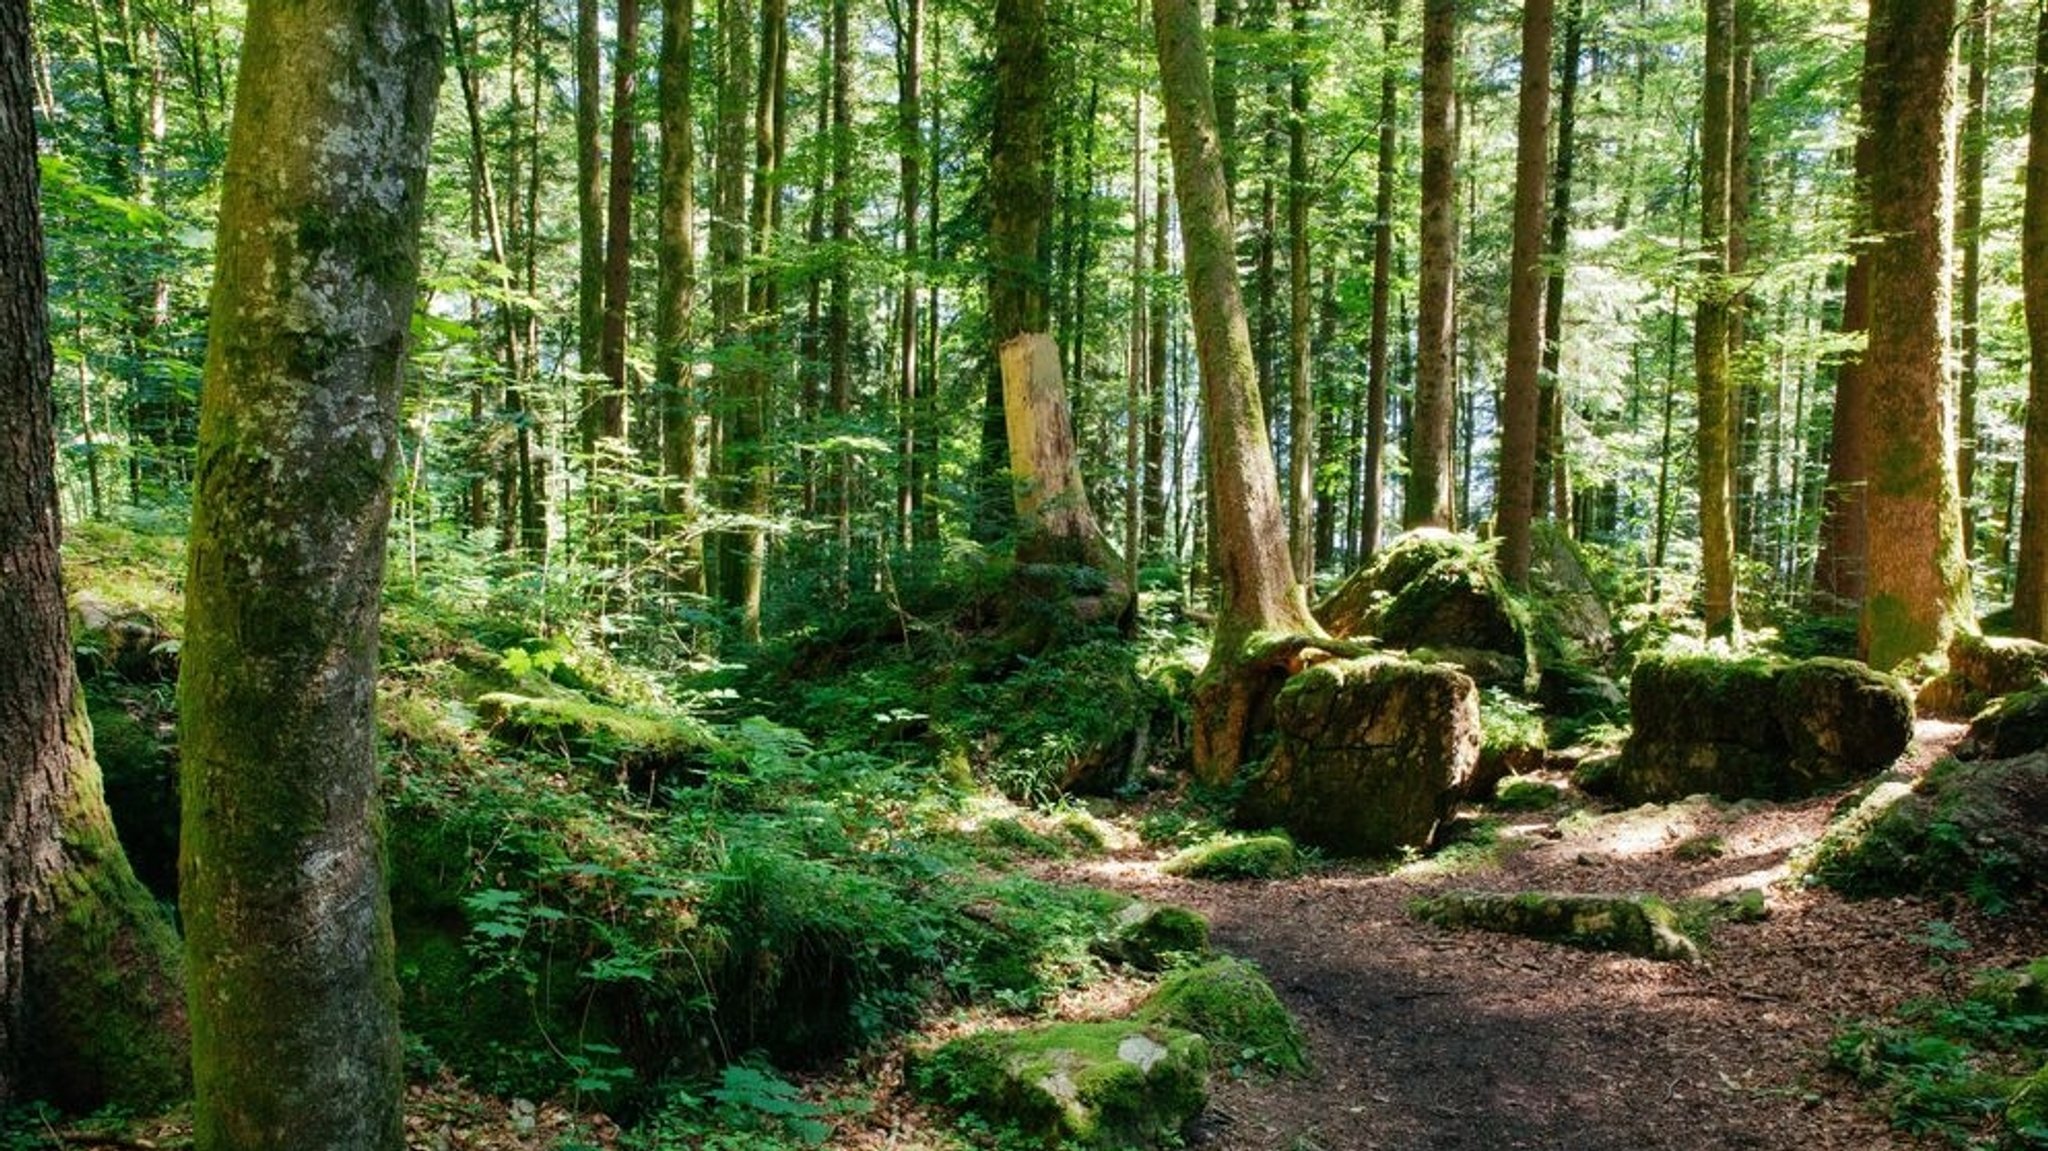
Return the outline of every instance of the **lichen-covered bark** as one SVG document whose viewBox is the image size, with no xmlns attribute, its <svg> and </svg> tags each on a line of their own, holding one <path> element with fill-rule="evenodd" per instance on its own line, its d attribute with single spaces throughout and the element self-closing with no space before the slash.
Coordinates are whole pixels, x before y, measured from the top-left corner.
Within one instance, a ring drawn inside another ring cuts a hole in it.
<svg viewBox="0 0 2048 1151">
<path fill-rule="evenodd" d="M 27 4 L 0 4 L 0 1103 L 37 1095 L 80 1110 L 111 1102 L 146 1108 L 181 1091 L 185 1042 L 175 935 L 123 857 L 102 794 L 84 703 L 76 679 L 60 572 L 51 376 L 32 108 Z"/>
<path fill-rule="evenodd" d="M 259 0 L 251 6 L 223 195 L 189 551 L 187 630 L 180 687 L 183 782 L 182 888 L 193 1026 L 196 1146 L 202 1151 L 293 1146 L 389 1151 L 401 1147 L 399 1050 L 391 933 L 380 849 L 373 708 L 379 598 L 397 440 L 399 390 L 417 276 L 417 242 L 442 49 L 437 0 Z"/>
<path fill-rule="evenodd" d="M 1865 659 L 1879 669 L 1943 650 L 1958 626 L 1972 627 L 1970 587 L 1962 553 L 1960 515 L 1946 393 L 1953 139 L 1949 129 L 1955 0 L 1878 0 L 1872 8 L 1865 66 L 1874 73 L 1863 115 L 1877 156 L 1868 187 L 1872 229 L 1869 340 L 1863 366 L 1869 436 L 1867 583 L 1858 644 Z"/>
</svg>

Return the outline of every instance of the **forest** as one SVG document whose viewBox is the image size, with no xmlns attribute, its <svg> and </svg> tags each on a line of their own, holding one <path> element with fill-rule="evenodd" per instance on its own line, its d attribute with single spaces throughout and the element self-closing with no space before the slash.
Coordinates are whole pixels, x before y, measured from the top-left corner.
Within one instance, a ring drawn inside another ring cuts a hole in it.
<svg viewBox="0 0 2048 1151">
<path fill-rule="evenodd" d="M 731 0 L 0 0 L 0 1150 L 945 1151 L 2048 1147 L 2048 4 L 2025 0 Z"/>
</svg>

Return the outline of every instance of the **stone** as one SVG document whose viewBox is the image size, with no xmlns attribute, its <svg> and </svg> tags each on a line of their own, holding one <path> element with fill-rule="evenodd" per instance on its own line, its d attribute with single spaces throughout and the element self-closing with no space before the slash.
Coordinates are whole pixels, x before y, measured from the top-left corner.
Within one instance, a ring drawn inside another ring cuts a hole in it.
<svg viewBox="0 0 2048 1151">
<path fill-rule="evenodd" d="M 1449 652 L 1477 651 L 1507 656 L 1526 669 L 1534 663 L 1527 614 L 1509 593 L 1494 561 L 1492 544 L 1437 529 L 1420 529 L 1397 538 L 1366 567 L 1352 574 L 1314 613 L 1331 635 L 1344 638 L 1377 637 L 1385 647 L 1407 650 L 1426 648 Z"/>
<path fill-rule="evenodd" d="M 1916 699 L 1921 711 L 1933 715 L 1954 718 L 1968 718 L 2001 696 L 2048 685 L 2048 644 L 2022 638 L 1985 636 L 1961 633 L 1952 640 L 1948 650 L 1949 671 L 1926 682 Z"/>
<path fill-rule="evenodd" d="M 658 783 L 698 782 L 720 744 L 717 736 L 704 724 L 688 717 L 643 712 L 597 703 L 574 693 L 555 696 L 532 696 L 496 691 L 477 698 L 478 717 L 490 724 L 495 737 L 523 746 L 560 747 L 578 756 L 591 756 L 616 765 L 619 782 L 635 791 L 649 789 Z"/>
<path fill-rule="evenodd" d="M 1138 1012 L 1139 1019 L 1203 1035 L 1216 1057 L 1234 1063 L 1252 1063 L 1278 1073 L 1302 1074 L 1309 1066 L 1302 1032 L 1259 969 L 1241 960 L 1225 957 L 1199 966 L 1180 969 L 1167 976 Z"/>
<path fill-rule="evenodd" d="M 114 603 L 87 589 L 72 595 L 69 602 L 74 647 L 77 651 L 80 675 L 88 679 L 104 672 L 112 672 L 128 682 L 140 684 L 169 684 L 178 677 L 180 641 L 166 630 L 148 611 L 132 606 Z"/>
<path fill-rule="evenodd" d="M 1209 953 L 1209 923 L 1197 912 L 1178 906 L 1136 902 L 1125 908 L 1112 920 L 1108 932 L 1090 948 L 1098 956 L 1146 971 L 1161 971 L 1180 957 L 1201 958 Z"/>
<path fill-rule="evenodd" d="M 1295 874 L 1300 868 L 1299 854 L 1293 842 L 1284 835 L 1259 835 L 1255 836 L 1223 836 L 1190 846 L 1167 861 L 1161 868 L 1168 874 L 1189 878 L 1228 880 L 1276 878 Z"/>
<path fill-rule="evenodd" d="M 1481 741 L 1477 686 L 1457 668 L 1384 656 L 1326 661 L 1290 678 L 1274 702 L 1275 749 L 1259 769 L 1249 774 L 1234 816 L 1242 826 L 1282 826 L 1299 841 L 1343 856 L 1386 856 L 1429 846 L 1466 788 L 1476 766 Z"/>
<path fill-rule="evenodd" d="M 1972 719 L 1968 742 L 1968 758 L 2008 759 L 2048 748 L 2048 688 L 2036 688 L 2007 695 Z"/>
<path fill-rule="evenodd" d="M 1535 892 L 1513 893 L 1455 891 L 1417 901 L 1411 908 L 1418 918 L 1445 928 L 1483 930 L 1523 936 L 1595 950 L 1614 951 L 1668 961 L 1697 961 L 1700 957 L 1697 945 L 1680 930 L 1676 911 L 1655 896 Z"/>
<path fill-rule="evenodd" d="M 1994 909 L 2021 899 L 2039 901 L 2048 883 L 2048 751 L 2014 758 L 1971 762 L 1944 761 L 1881 810 L 1857 820 L 1858 827 L 1824 837 L 1811 865 L 1812 875 L 1847 895 L 1965 894 Z"/>
<path fill-rule="evenodd" d="M 1813 794 L 1877 772 L 1893 763 L 1910 745 L 1913 727 L 1912 704 L 1897 681 L 1855 661 L 1819 657 L 1790 665 L 1779 672 L 1774 716 L 1790 747 L 1789 775 L 1783 780 L 1790 796 Z"/>
<path fill-rule="evenodd" d="M 1009 1032 L 984 1032 L 950 1042 L 919 1061 L 917 1080 L 927 1095 L 978 1117 L 994 1128 L 1012 1127 L 1028 1139 L 1110 1151 L 1177 1146 L 1180 1133 L 1205 1107 L 1210 1045 L 1197 1033 L 1136 1021 L 1043 1024 Z"/>
<path fill-rule="evenodd" d="M 1602 660 L 1613 652 L 1615 635 L 1612 616 L 1601 594 L 1590 576 L 1576 542 L 1555 523 L 1540 520 L 1532 535 L 1531 583 L 1536 593 L 1537 610 L 1551 630 L 1573 647 L 1580 658 Z"/>
</svg>

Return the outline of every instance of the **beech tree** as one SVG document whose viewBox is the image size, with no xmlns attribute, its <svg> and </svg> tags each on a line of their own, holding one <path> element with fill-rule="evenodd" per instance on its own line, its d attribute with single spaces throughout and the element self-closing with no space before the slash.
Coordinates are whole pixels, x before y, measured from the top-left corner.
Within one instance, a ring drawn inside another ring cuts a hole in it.
<svg viewBox="0 0 2048 1151">
<path fill-rule="evenodd" d="M 81 1111 L 113 1103 L 145 1109 L 182 1094 L 187 1049 L 176 936 L 125 858 L 106 805 L 83 696 L 78 683 L 60 569 L 52 374 L 39 203 L 27 4 L 0 2 L 0 893 L 0 1104 L 41 1097 Z"/>
<path fill-rule="evenodd" d="M 303 1146 L 349 1151 L 395 1151 L 403 1145 L 393 947 L 377 811 L 375 697 L 380 599 L 398 439 L 398 402 L 418 272 L 418 236 L 446 23 L 435 0 L 254 0 L 249 16 L 220 216 L 187 575 L 187 626 L 179 685 L 183 810 L 181 882 L 193 1029 L 194 1143 L 202 1151 Z"/>
</svg>

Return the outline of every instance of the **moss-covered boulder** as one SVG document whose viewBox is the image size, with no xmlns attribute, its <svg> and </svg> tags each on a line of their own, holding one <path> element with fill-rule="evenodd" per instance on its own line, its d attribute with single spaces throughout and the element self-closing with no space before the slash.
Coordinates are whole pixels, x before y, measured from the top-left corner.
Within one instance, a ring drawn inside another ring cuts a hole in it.
<svg viewBox="0 0 2048 1151">
<path fill-rule="evenodd" d="M 496 691 L 477 698 L 478 716 L 491 725 L 495 737 L 517 745 L 554 750 L 615 765 L 620 782 L 640 792 L 659 784 L 692 783 L 699 779 L 721 743 L 706 725 L 684 716 L 638 711 L 595 702 L 578 695 L 532 696 Z"/>
<path fill-rule="evenodd" d="M 1998 637 L 1961 633 L 1952 640 L 1947 653 L 1949 670 L 1923 684 L 1917 699 L 1919 709 L 1928 714 L 1953 718 L 1966 718 L 1975 714 L 1999 697 L 2048 685 L 2048 644 L 2017 637 Z"/>
<path fill-rule="evenodd" d="M 1249 836 L 1221 836 L 1185 848 L 1167 861 L 1161 868 L 1168 874 L 1189 878 L 1229 880 L 1278 878 L 1295 874 L 1301 869 L 1299 854 L 1292 840 L 1285 835 L 1270 834 Z"/>
<path fill-rule="evenodd" d="M 917 1077 L 928 1096 L 980 1118 L 996 1129 L 1013 1128 L 1027 1138 L 1046 1143 L 1118 1151 L 1178 1145 L 1180 1133 L 1205 1105 L 1209 1047 L 1200 1034 L 1142 1022 L 1051 1023 L 1017 1031 L 981 1033 L 948 1043 L 922 1060 Z"/>
<path fill-rule="evenodd" d="M 1639 664 L 1631 681 L 1632 732 L 1611 775 L 1599 781 L 1603 789 L 1626 802 L 1664 802 L 1703 792 L 1728 799 L 1804 797 L 1873 773 L 1894 761 L 1911 740 L 1911 707 L 1897 683 L 1849 660 L 1819 659 L 1790 664 L 1702 655 L 1648 657 Z"/>
<path fill-rule="evenodd" d="M 1137 1013 L 1141 1020 L 1200 1034 L 1208 1041 L 1213 1055 L 1221 1061 L 1256 1065 L 1275 1072 L 1297 1074 L 1308 1069 L 1306 1045 L 1299 1027 L 1257 968 L 1239 959 L 1226 958 L 1171 973 Z"/>
<path fill-rule="evenodd" d="M 159 901 L 174 902 L 177 894 L 177 865 L 180 830 L 180 800 L 176 763 L 169 742 L 117 699 L 103 697 L 94 692 L 87 695 L 96 758 L 101 770 L 105 798 L 123 849 L 136 876 Z"/>
<path fill-rule="evenodd" d="M 1972 719 L 1969 735 L 1969 753 L 1972 758 L 2006 759 L 2048 749 L 2048 688 L 2036 688 L 2007 695 Z"/>
<path fill-rule="evenodd" d="M 113 601 L 88 589 L 73 594 L 69 601 L 73 641 L 82 675 L 89 678 L 108 672 L 132 683 L 147 684 L 171 683 L 178 677 L 179 641 L 146 609 Z"/>
<path fill-rule="evenodd" d="M 1377 637 L 1385 647 L 1408 650 L 1429 649 L 1439 658 L 1454 659 L 1478 678 L 1499 678 L 1503 682 L 1518 682 L 1534 660 L 1527 612 L 1508 590 L 1499 573 L 1491 543 L 1435 529 L 1423 529 L 1403 535 L 1340 585 L 1314 612 L 1329 633 L 1340 638 Z"/>
<path fill-rule="evenodd" d="M 1500 784 L 1511 776 L 1531 774 L 1544 768 L 1548 749 L 1548 738 L 1541 714 L 1529 705 L 1497 689 L 1489 688 L 1483 692 L 1480 704 L 1481 746 L 1473 776 L 1467 786 L 1468 797 L 1481 802 L 1492 798 Z"/>
<path fill-rule="evenodd" d="M 1386 856 L 1407 848 L 1428 846 L 1466 788 L 1477 761 L 1480 742 L 1478 691 L 1472 680 L 1457 668 L 1384 656 L 1326 661 L 1290 678 L 1274 703 L 1275 750 L 1262 766 L 1248 777 L 1235 814 L 1245 826 L 1283 827 L 1299 841 L 1343 856 Z"/>
<path fill-rule="evenodd" d="M 1209 953 L 1209 923 L 1198 913 L 1183 907 L 1137 902 L 1127 907 L 1114 918 L 1107 933 L 1095 942 L 1092 949 L 1099 956 L 1146 971 L 1162 971 L 1178 957 L 1201 958 Z"/>
<path fill-rule="evenodd" d="M 1539 520 L 1532 535 L 1531 579 L 1537 612 L 1543 623 L 1581 658 L 1599 660 L 1612 653 L 1615 638 L 1613 619 L 1603 596 L 1593 580 L 1577 544 L 1557 523 Z"/>
<path fill-rule="evenodd" d="M 1868 820 L 1860 835 L 1841 837 L 1813 862 L 1813 875 L 1844 893 L 1857 896 L 1958 892 L 1995 907 L 2021 899 L 2039 900 L 2048 881 L 2048 751 L 2012 759 L 1963 763 L 1946 761 L 1924 776 L 1911 791 Z"/>
<path fill-rule="evenodd" d="M 1447 928 L 1484 930 L 1541 939 L 1594 950 L 1614 951 L 1662 960 L 1691 961 L 1699 959 L 1698 947 L 1680 930 L 1678 916 L 1668 904 L 1651 895 L 1605 895 L 1540 892 L 1508 893 L 1455 891 L 1417 901 L 1411 908 L 1419 919 Z"/>
</svg>

